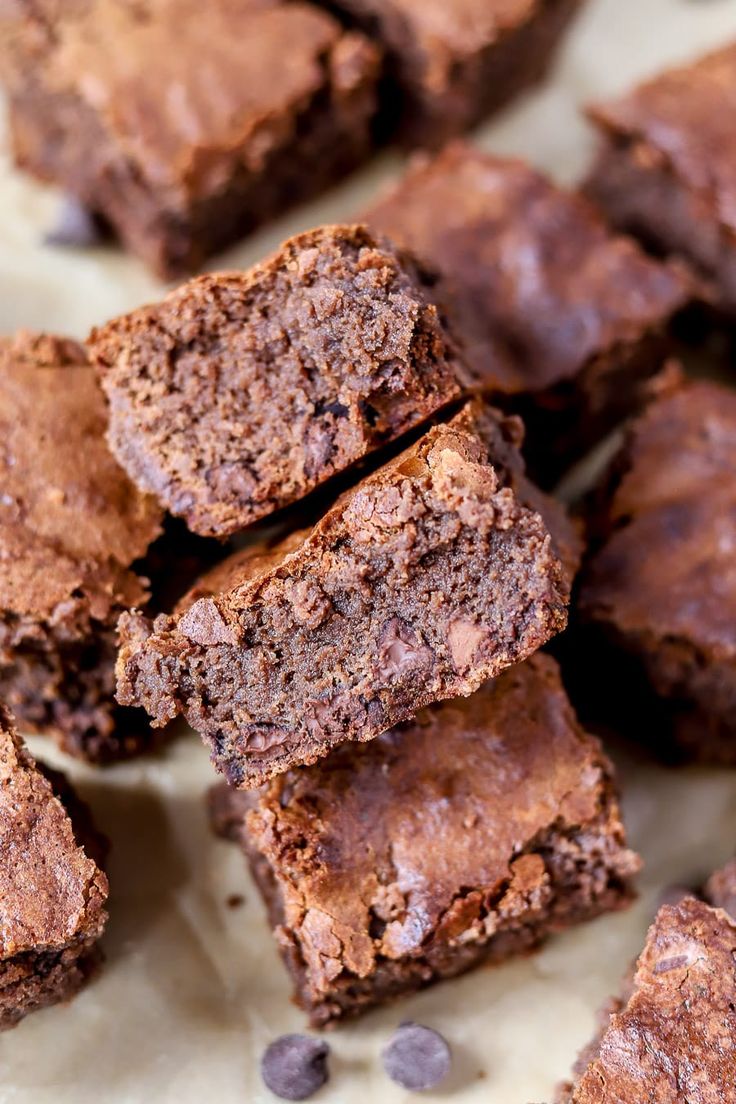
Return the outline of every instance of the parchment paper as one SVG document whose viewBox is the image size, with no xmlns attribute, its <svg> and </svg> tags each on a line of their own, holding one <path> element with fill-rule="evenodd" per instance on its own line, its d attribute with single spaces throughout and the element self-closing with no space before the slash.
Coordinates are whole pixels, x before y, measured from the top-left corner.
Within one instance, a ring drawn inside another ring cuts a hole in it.
<svg viewBox="0 0 736 1104">
<path fill-rule="evenodd" d="M 108 961 L 98 980 L 68 1006 L 37 1013 L 0 1039 L 0 1104 L 131 1104 L 141 1102 L 260 1104 L 274 1099 L 261 1085 L 257 1065 L 264 1046 L 280 1032 L 304 1030 L 304 1017 L 290 1004 L 288 983 L 239 851 L 209 836 L 202 796 L 214 776 L 198 738 L 187 733 L 160 758 L 95 772 L 65 761 L 43 739 L 32 740 L 33 751 L 69 770 L 112 841 L 110 923 L 104 942 Z M 449 1086 L 429 1097 L 464 1104 L 521 1104 L 548 1099 L 593 1031 L 595 1010 L 618 986 L 622 974 L 639 950 L 663 886 L 700 879 L 732 853 L 736 842 L 736 772 L 708 770 L 668 771 L 618 754 L 630 838 L 646 859 L 639 901 L 629 912 L 597 921 L 549 942 L 540 955 L 495 969 L 481 969 L 331 1033 L 333 1079 L 318 1099 L 325 1104 L 397 1104 L 411 1097 L 384 1077 L 378 1054 L 397 1022 L 409 1018 L 437 1027 L 452 1043 L 456 1061 Z M 578 114 L 578 104 L 621 88 L 667 63 L 687 58 L 736 35 L 736 0 L 593 0 L 570 39 L 552 82 L 481 132 L 480 143 L 492 150 L 522 154 L 568 183 L 578 178 L 590 155 L 591 137 Z M 0 331 L 26 326 L 82 336 L 91 325 L 161 294 L 162 289 L 136 261 L 111 249 L 88 253 L 53 251 L 39 245 L 59 198 L 14 171 L 4 151 L 0 168 Z M 398 157 L 388 154 L 345 187 L 293 214 L 218 260 L 218 267 L 247 265 L 299 229 L 349 216 L 401 168 Z M 240 908 L 225 904 L 233 893 L 247 898 Z"/>
</svg>

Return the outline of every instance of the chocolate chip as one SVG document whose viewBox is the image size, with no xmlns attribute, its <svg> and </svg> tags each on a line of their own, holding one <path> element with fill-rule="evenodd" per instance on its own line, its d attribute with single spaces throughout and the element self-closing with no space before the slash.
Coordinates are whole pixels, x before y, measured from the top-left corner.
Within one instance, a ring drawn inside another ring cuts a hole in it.
<svg viewBox="0 0 736 1104">
<path fill-rule="evenodd" d="M 434 1030 L 411 1022 L 401 1024 L 382 1053 L 384 1069 L 389 1077 L 404 1088 L 413 1091 L 421 1091 L 435 1088 L 443 1081 L 449 1072 L 451 1063 L 450 1047 L 444 1038 Z"/>
<path fill-rule="evenodd" d="M 69 196 L 64 198 L 58 210 L 55 225 L 44 235 L 44 244 L 53 246 L 77 248 L 88 248 L 98 245 L 103 239 L 102 230 L 93 213 L 76 198 Z"/>
<path fill-rule="evenodd" d="M 290 1034 L 280 1037 L 270 1044 L 261 1059 L 261 1075 L 266 1086 L 276 1095 L 285 1100 L 298 1101 L 309 1098 L 328 1081 L 327 1059 L 330 1049 L 325 1042 L 304 1035 Z"/>
</svg>

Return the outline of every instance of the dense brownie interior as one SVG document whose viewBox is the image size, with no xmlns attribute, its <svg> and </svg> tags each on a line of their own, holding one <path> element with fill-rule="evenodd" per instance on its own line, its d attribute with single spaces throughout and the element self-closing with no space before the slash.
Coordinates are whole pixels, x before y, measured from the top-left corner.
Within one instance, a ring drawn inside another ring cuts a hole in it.
<svg viewBox="0 0 736 1104">
<path fill-rule="evenodd" d="M 110 441 L 116 456 L 140 487 L 152 493 L 199 534 L 224 536 L 299 498 L 382 443 L 398 437 L 459 394 L 453 355 L 434 307 L 428 302 L 415 267 L 361 227 L 327 227 L 292 238 L 268 261 L 248 272 L 199 277 L 174 293 L 160 305 L 141 309 L 93 332 L 89 344 L 110 403 Z"/>
<path fill-rule="evenodd" d="M 182 712 L 210 745 L 215 764 L 236 785 L 254 785 L 296 763 L 312 762 L 346 739 L 370 739 L 432 701 L 472 692 L 485 680 L 533 652 L 565 624 L 569 578 L 552 548 L 550 535 L 540 515 L 519 502 L 510 487 L 502 486 L 485 443 L 461 425 L 437 426 L 409 450 L 365 480 L 333 507 L 298 548 L 275 549 L 270 566 L 260 559 L 254 578 L 245 563 L 239 583 L 236 571 L 227 589 L 199 599 L 178 618 L 160 618 L 153 624 L 139 614 L 122 618 L 118 694 L 121 703 L 143 705 L 159 725 Z"/>
</svg>

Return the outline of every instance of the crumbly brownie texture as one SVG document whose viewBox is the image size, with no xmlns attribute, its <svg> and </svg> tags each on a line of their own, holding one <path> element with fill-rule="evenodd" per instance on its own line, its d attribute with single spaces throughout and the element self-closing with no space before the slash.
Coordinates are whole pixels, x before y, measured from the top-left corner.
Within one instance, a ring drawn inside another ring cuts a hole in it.
<svg viewBox="0 0 736 1104">
<path fill-rule="evenodd" d="M 88 343 L 110 403 L 110 445 L 132 479 L 200 534 L 223 537 L 296 500 L 373 449 L 411 429 L 460 393 L 453 356 L 435 307 L 428 302 L 415 266 L 360 226 L 334 226 L 308 232 L 287 241 L 271 259 L 247 272 L 207 275 L 191 281 L 158 305 L 141 309 L 93 332 Z"/>
<path fill-rule="evenodd" d="M 313 762 L 346 740 L 369 740 L 435 700 L 468 694 L 505 667 L 528 656 L 565 625 L 569 580 L 539 514 L 523 505 L 495 471 L 484 440 L 460 425 L 434 427 L 415 445 L 346 494 L 299 544 L 245 552 L 217 575 L 231 571 L 224 589 L 202 596 L 177 617 L 149 620 L 138 613 L 122 617 L 117 696 L 123 704 L 143 705 L 159 726 L 182 712 L 210 746 L 214 763 L 234 786 L 252 787 L 296 764 Z"/>
<path fill-rule="evenodd" d="M 389 83 L 385 98 L 387 123 L 399 126 L 401 138 L 408 144 L 436 148 L 509 102 L 516 95 L 544 78 L 554 57 L 557 45 L 584 0 L 434 0 L 323 0 L 324 4 L 348 17 L 386 48 Z"/>
<path fill-rule="evenodd" d="M 691 1104 L 722 1104 L 732 1098 L 736 1065 L 736 923 L 720 910 L 688 896 L 677 905 L 661 907 L 648 934 L 646 946 L 623 996 L 609 1005 L 604 1029 L 579 1060 L 574 1084 L 562 1087 L 557 1104 L 630 1104 L 684 1102 Z"/>
<path fill-rule="evenodd" d="M 601 206 L 616 225 L 635 233 L 658 252 L 683 256 L 710 284 L 715 301 L 728 312 L 736 312 L 736 177 L 733 128 L 728 124 L 736 109 L 736 42 L 692 64 L 666 72 L 617 101 L 594 107 L 589 111 L 603 138 L 600 154 L 585 189 Z"/>
<path fill-rule="evenodd" d="M 584 198 L 564 191 L 522 161 L 497 158 L 457 141 L 433 159 L 418 157 L 401 182 L 365 214 L 366 222 L 417 254 L 438 276 L 433 295 L 460 343 L 475 386 L 491 391 L 495 400 L 522 413 L 529 426 L 528 443 L 543 452 L 581 450 L 639 402 L 639 385 L 657 369 L 667 348 L 664 338 L 671 317 L 686 303 L 690 290 L 685 273 L 647 257 L 632 240 L 613 234 Z"/>
<path fill-rule="evenodd" d="M 161 510 L 133 487 L 105 446 L 104 433 L 107 420 L 104 399 L 82 348 L 72 341 L 24 333 L 0 340 L 0 421 L 4 433 L 0 455 L 3 494 L 0 500 L 0 692 L 26 729 L 52 734 L 66 751 L 93 760 L 116 758 L 144 747 L 152 739 L 144 714 L 116 709 L 114 698 L 117 619 L 122 611 L 146 601 L 145 582 L 129 569 L 159 532 Z"/>
<path fill-rule="evenodd" d="M 108 0 L 78 0 L 61 4 L 51 0 L 19 0 L 0 23 L 0 49 L 10 97 L 10 121 L 16 159 L 21 166 L 61 186 L 108 220 L 125 244 L 164 277 L 195 270 L 211 254 L 294 202 L 314 194 L 369 155 L 379 66 L 378 52 L 362 35 L 344 32 L 336 20 L 311 5 L 270 0 L 147 0 L 134 4 Z"/>
<path fill-rule="evenodd" d="M 642 691 L 658 698 L 670 725 L 652 724 L 653 732 L 667 734 L 668 749 L 705 761 L 736 765 L 736 568 L 732 551 L 736 544 L 736 393 L 709 382 L 686 383 L 657 399 L 631 427 L 593 511 L 593 540 L 598 546 L 583 572 L 577 611 L 587 641 L 582 650 L 606 677 L 598 698 L 608 706 L 614 698 L 638 716 L 633 700 L 621 702 L 619 688 L 624 679 L 632 695 L 640 682 Z"/>
<path fill-rule="evenodd" d="M 0 951 L 0 1030 L 12 1027 L 28 1013 L 74 996 L 100 961 L 96 946 L 107 917 L 104 907 L 108 892 L 107 878 L 86 851 L 86 840 L 77 825 L 89 825 L 88 815 L 82 806 L 75 822 L 16 734 L 10 714 L 0 705 Z M 63 798 L 75 813 L 75 802 L 67 786 Z M 97 844 L 93 833 L 90 853 Z"/>
<path fill-rule="evenodd" d="M 711 876 L 704 889 L 704 895 L 707 901 L 713 906 L 724 910 L 736 920 L 736 857 Z"/>
<path fill-rule="evenodd" d="M 283 956 L 294 979 L 299 1002 L 317 1027 L 464 971 L 483 960 L 498 961 L 535 947 L 547 934 L 629 902 L 629 880 L 640 864 L 627 848 L 608 764 L 597 741 L 581 730 L 564 693 L 554 660 L 541 654 L 507 672 L 468 699 L 427 709 L 412 723 L 384 734 L 369 745 L 345 745 L 317 767 L 289 772 L 254 794 L 241 794 L 222 784 L 211 796 L 214 828 L 243 844 L 268 907 Z"/>
</svg>

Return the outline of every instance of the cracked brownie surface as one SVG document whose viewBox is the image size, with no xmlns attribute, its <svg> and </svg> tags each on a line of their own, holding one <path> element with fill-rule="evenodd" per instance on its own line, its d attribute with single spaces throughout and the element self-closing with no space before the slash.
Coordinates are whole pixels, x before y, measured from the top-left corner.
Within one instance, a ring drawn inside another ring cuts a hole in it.
<svg viewBox="0 0 736 1104">
<path fill-rule="evenodd" d="M 402 435 L 461 393 L 452 350 L 413 264 L 360 226 L 334 226 L 311 231 L 287 241 L 270 259 L 247 272 L 206 275 L 186 284 L 160 304 L 142 309 L 94 331 L 88 344 L 110 404 L 110 446 L 133 480 L 200 534 L 224 537 L 300 498 L 377 447 Z"/>
<path fill-rule="evenodd" d="M 0 422 L 4 431 L 0 455 L 3 491 L 0 503 L 0 692 L 26 729 L 52 734 L 66 751 L 91 759 L 115 758 L 138 749 L 150 739 L 144 717 L 116 709 L 114 698 L 115 626 L 121 611 L 146 601 L 146 583 L 130 569 L 160 532 L 161 512 L 153 500 L 137 491 L 107 449 L 104 437 L 106 418 L 104 398 L 82 348 L 72 340 L 22 333 L 0 341 Z"/>
<path fill-rule="evenodd" d="M 736 393 L 712 382 L 684 382 L 658 397 L 631 426 L 592 512 L 592 539 L 597 546 L 583 572 L 578 603 L 579 619 L 589 640 L 588 653 L 609 675 L 607 702 L 611 700 L 610 672 L 623 664 L 631 694 L 636 687 L 663 715 L 653 731 L 665 735 L 662 748 L 709 762 L 736 763 L 736 572 L 732 550 L 736 542 Z"/>
<path fill-rule="evenodd" d="M 563 1087 L 557 1099 L 560 1104 L 700 1104 L 722 1104 L 732 1096 L 736 1066 L 736 923 L 723 912 L 689 896 L 676 905 L 661 907 L 648 933 L 646 945 L 623 997 L 613 1002 L 600 1037 L 582 1055 L 574 1084 Z"/>
<path fill-rule="evenodd" d="M 99 961 L 95 944 L 102 933 L 107 917 L 104 907 L 108 892 L 107 878 L 90 856 L 98 847 L 87 814 L 75 808 L 75 799 L 68 787 L 62 787 L 64 803 L 55 795 L 54 787 L 25 748 L 5 707 L 0 705 L 0 851 L 4 859 L 0 867 L 0 1029 L 11 1027 L 30 1012 L 71 997 L 84 983 Z M 87 853 L 85 833 L 92 838 Z"/>
<path fill-rule="evenodd" d="M 629 879 L 638 868 L 638 860 L 626 847 L 608 763 L 597 741 L 581 730 L 564 693 L 555 662 L 539 654 L 491 682 L 468 699 L 435 706 L 366 746 L 345 745 L 316 767 L 288 772 L 260 791 L 244 794 L 221 785 L 212 796 L 213 821 L 218 831 L 240 841 L 248 853 L 301 1004 L 317 1027 L 469 968 L 484 959 L 498 960 L 533 947 L 547 934 L 629 902 Z"/>
<path fill-rule="evenodd" d="M 362 35 L 344 31 L 333 17 L 309 4 L 265 0 L 143 0 L 133 3 L 111 0 L 23 0 L 6 8 L 0 21 L 0 53 L 10 101 L 10 124 L 15 158 L 22 167 L 66 189 L 111 224 L 121 239 L 164 278 L 198 269 L 206 257 L 294 203 L 316 193 L 364 160 L 372 149 L 371 122 L 376 107 L 377 51 Z"/>
<path fill-rule="evenodd" d="M 184 605 L 178 616 L 150 621 L 138 613 L 122 617 L 117 696 L 122 703 L 142 705 L 159 725 L 182 713 L 209 745 L 215 765 L 237 786 L 252 786 L 292 765 L 314 761 L 345 740 L 368 740 L 435 700 L 468 694 L 504 668 L 526 657 L 565 625 L 570 582 L 542 516 L 519 500 L 510 485 L 504 485 L 504 459 L 496 471 L 487 443 L 467 426 L 465 413 L 449 425 L 432 428 L 419 442 L 347 493 L 301 541 L 293 536 L 282 547 L 247 549 L 216 574 L 213 592 L 204 580 L 195 589 L 197 600 Z"/>
</svg>

